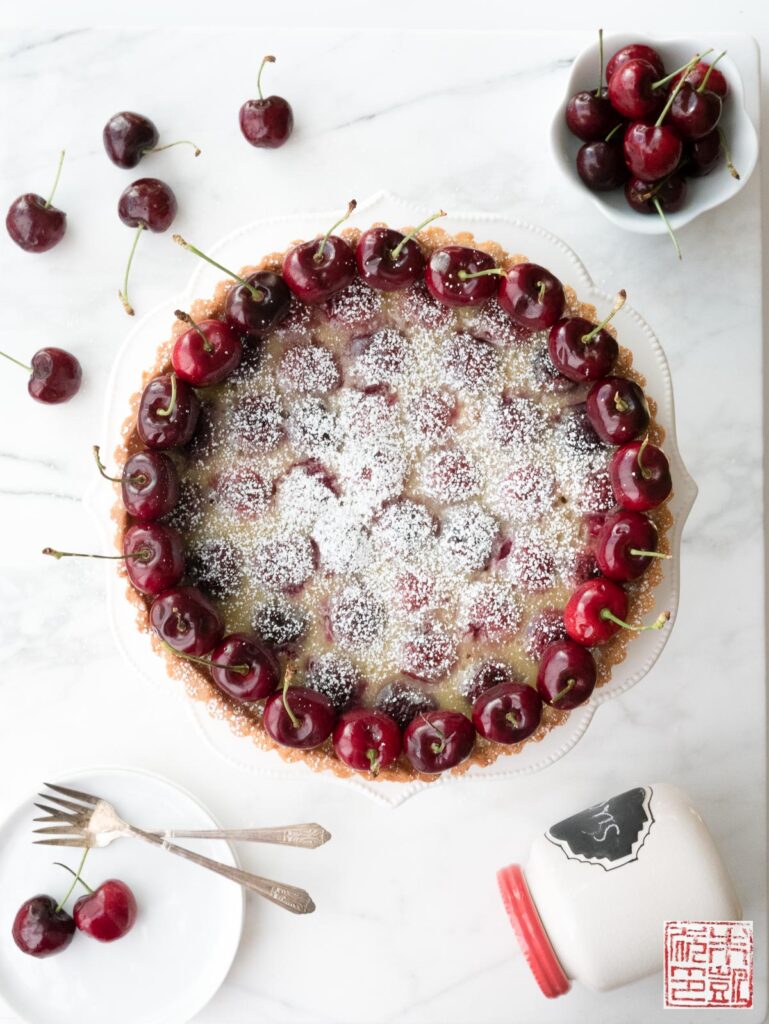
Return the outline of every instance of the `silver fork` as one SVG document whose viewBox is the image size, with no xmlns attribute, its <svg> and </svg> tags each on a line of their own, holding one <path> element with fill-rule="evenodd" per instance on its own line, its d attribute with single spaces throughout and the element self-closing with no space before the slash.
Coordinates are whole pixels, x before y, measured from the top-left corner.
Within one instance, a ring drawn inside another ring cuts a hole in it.
<svg viewBox="0 0 769 1024">
<path fill-rule="evenodd" d="M 229 830 L 151 831 L 139 828 L 123 820 L 109 802 L 91 794 L 51 784 L 45 784 L 47 788 L 70 799 L 45 793 L 39 795 L 50 804 L 34 804 L 47 815 L 33 820 L 56 823 L 35 830 L 36 834 L 54 834 L 54 838 L 35 840 L 37 844 L 80 848 L 105 847 L 118 838 L 139 838 L 236 882 L 276 904 L 298 914 L 306 914 L 315 911 L 315 904 L 305 890 L 273 881 L 221 863 L 170 842 L 170 837 L 203 838 L 243 838 L 269 842 L 285 842 L 310 848 L 326 842 L 330 835 L 316 824 L 261 830 Z"/>
</svg>

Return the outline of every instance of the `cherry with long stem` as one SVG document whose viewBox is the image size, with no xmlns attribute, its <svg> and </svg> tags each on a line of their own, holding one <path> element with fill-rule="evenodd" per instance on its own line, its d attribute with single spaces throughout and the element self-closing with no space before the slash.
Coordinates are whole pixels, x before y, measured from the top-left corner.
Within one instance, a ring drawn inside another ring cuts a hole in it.
<svg viewBox="0 0 769 1024">
<path fill-rule="evenodd" d="M 67 865 L 66 865 L 61 862 L 54 862 L 54 866 L 60 866 L 74 876 L 75 880 L 75 885 L 78 881 L 87 891 L 87 892 L 92 894 L 94 891 L 85 881 L 78 872 L 75 871 Z M 83 865 L 81 864 L 79 870 L 82 870 Z"/>
<path fill-rule="evenodd" d="M 257 302 L 262 301 L 264 296 L 262 291 L 250 283 L 244 278 L 216 261 L 188 242 L 177 233 L 172 236 L 174 242 L 221 271 L 236 281 L 250 292 L 252 299 Z"/>
<path fill-rule="evenodd" d="M 603 87 L 604 65 L 604 54 L 603 29 L 599 28 L 599 74 L 598 85 L 594 94 L 597 98 L 601 96 Z"/>
<path fill-rule="evenodd" d="M 662 629 L 669 620 L 671 616 L 669 611 L 662 612 L 659 616 L 652 624 L 640 626 L 633 625 L 616 616 L 607 608 L 603 608 L 599 613 L 599 617 L 606 621 L 610 621 L 620 627 L 634 632 L 649 631 L 658 631 Z"/>
<path fill-rule="evenodd" d="M 50 208 L 55 193 L 60 179 L 65 154 L 65 150 L 61 150 L 56 173 L 51 191 L 44 205 L 46 209 Z"/>
<path fill-rule="evenodd" d="M 107 555 L 92 553 L 66 552 L 49 547 L 42 549 L 42 554 L 53 557 L 57 560 L 68 557 L 87 558 L 91 558 L 105 560 L 123 560 L 132 559 L 145 560 L 151 557 L 152 551 L 147 548 L 142 548 L 137 551 L 119 555 Z"/>
<path fill-rule="evenodd" d="M 80 874 L 85 864 L 90 848 L 86 847 L 83 852 L 80 863 L 72 883 L 64 898 L 60 901 L 56 908 L 55 913 L 60 912 L 64 906 L 74 890 L 80 877 Z"/>
<path fill-rule="evenodd" d="M 204 349 L 208 353 L 214 352 L 214 347 L 209 340 L 205 333 L 191 315 L 181 310 L 176 309 L 174 315 L 178 320 L 189 325 L 195 330 L 202 340 Z"/>
<path fill-rule="evenodd" d="M 267 63 L 276 63 L 276 58 L 272 55 L 267 55 L 262 59 L 257 76 L 257 90 L 260 102 L 264 100 L 261 84 L 262 75 L 264 68 Z"/>
<path fill-rule="evenodd" d="M 124 482 L 128 481 L 138 486 L 145 486 L 148 481 L 148 477 L 142 473 L 132 474 L 128 476 L 115 477 L 108 474 L 105 467 L 100 458 L 100 446 L 93 444 L 92 449 L 98 471 L 103 478 L 111 482 L 123 484 Z"/>
<path fill-rule="evenodd" d="M 338 227 L 348 219 L 357 207 L 357 201 L 353 198 L 349 203 L 346 211 L 326 232 L 321 241 L 317 251 L 314 256 L 314 261 L 319 264 L 323 262 L 323 254 L 329 238 Z"/>
<path fill-rule="evenodd" d="M 171 383 L 171 394 L 169 398 L 168 406 L 164 408 L 157 408 L 155 411 L 156 415 L 166 418 L 171 416 L 176 406 L 177 392 L 177 379 L 176 374 L 172 372 L 170 375 Z"/>
<path fill-rule="evenodd" d="M 118 293 L 122 304 L 127 314 L 133 316 L 135 312 L 129 300 L 128 293 L 128 282 L 134 256 L 140 236 L 147 227 L 141 222 L 136 230 L 125 271 L 124 278 L 123 287 Z"/>
<path fill-rule="evenodd" d="M 613 308 L 609 314 L 589 332 L 581 337 L 582 344 L 589 344 L 593 342 L 596 337 L 606 326 L 621 309 L 625 304 L 627 297 L 627 292 L 623 289 L 618 292 Z"/>
<path fill-rule="evenodd" d="M 142 150 L 142 156 L 163 151 L 183 144 L 191 146 L 194 151 L 194 157 L 201 155 L 201 150 L 193 141 L 184 139 L 186 140 L 177 140 L 174 142 L 151 148 Z"/>
<path fill-rule="evenodd" d="M 282 690 L 282 702 L 294 729 L 298 728 L 300 724 L 300 719 L 291 708 L 287 698 L 287 694 L 292 673 L 287 670 L 285 673 Z"/>
<path fill-rule="evenodd" d="M 446 211 L 440 210 L 433 214 L 411 230 L 407 235 L 405 235 L 390 253 L 391 262 L 396 262 L 402 250 L 409 241 L 413 240 L 418 233 L 435 220 L 441 217 L 447 216 Z"/>
<path fill-rule="evenodd" d="M 32 372 L 32 367 L 29 365 L 22 362 L 4 351 L 0 351 L 0 356 L 1 356 L 23 369 L 24 369 L 31 374 Z"/>
<path fill-rule="evenodd" d="M 732 161 L 731 154 L 726 141 L 725 134 L 721 126 L 717 126 L 716 130 L 718 133 L 722 148 L 723 148 L 727 167 L 732 177 L 736 180 L 740 180 L 740 175 L 737 170 Z"/>
<path fill-rule="evenodd" d="M 709 66 L 701 84 L 696 90 L 698 93 L 702 93 L 706 90 L 708 82 L 714 69 L 719 61 L 725 56 L 727 51 L 722 51 Z M 706 53 L 702 56 L 708 55 Z"/>
<path fill-rule="evenodd" d="M 158 635 L 159 642 L 172 653 L 177 656 L 194 663 L 199 664 L 208 668 L 214 667 L 223 669 L 241 675 L 246 675 L 250 670 L 250 666 L 246 664 L 236 664 L 232 665 L 213 661 L 210 658 L 193 655 L 178 651 L 164 639 Z"/>
</svg>

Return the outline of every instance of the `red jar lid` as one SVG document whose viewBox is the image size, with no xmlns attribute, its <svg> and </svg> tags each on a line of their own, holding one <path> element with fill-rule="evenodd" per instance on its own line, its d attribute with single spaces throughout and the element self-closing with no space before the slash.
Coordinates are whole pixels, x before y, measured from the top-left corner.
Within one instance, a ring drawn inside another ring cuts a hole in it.
<svg viewBox="0 0 769 1024">
<path fill-rule="evenodd" d="M 544 995 L 553 998 L 563 995 L 570 989 L 570 982 L 557 958 L 541 920 L 520 866 L 515 864 L 501 870 L 496 874 L 504 905 L 524 955 Z"/>
</svg>

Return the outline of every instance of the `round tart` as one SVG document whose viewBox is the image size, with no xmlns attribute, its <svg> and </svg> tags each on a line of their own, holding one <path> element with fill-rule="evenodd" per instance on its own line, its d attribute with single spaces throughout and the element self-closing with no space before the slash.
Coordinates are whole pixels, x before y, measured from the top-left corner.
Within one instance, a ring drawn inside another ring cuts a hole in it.
<svg viewBox="0 0 769 1024">
<path fill-rule="evenodd" d="M 140 622 L 175 676 L 238 734 L 313 767 L 398 781 L 466 770 L 539 740 L 610 678 L 636 628 L 662 628 L 666 616 L 647 622 L 667 545 L 671 483 L 653 403 L 612 328 L 545 269 L 467 234 L 449 235 L 435 227 L 408 234 L 376 225 L 296 244 L 234 274 L 178 318 L 135 398 L 124 432 L 119 538 Z"/>
</svg>

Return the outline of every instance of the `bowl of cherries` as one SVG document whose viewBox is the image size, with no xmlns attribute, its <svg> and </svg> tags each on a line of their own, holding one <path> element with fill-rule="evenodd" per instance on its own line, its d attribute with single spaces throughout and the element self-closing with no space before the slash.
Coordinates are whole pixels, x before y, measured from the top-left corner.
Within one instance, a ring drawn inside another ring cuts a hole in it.
<svg viewBox="0 0 769 1024">
<path fill-rule="evenodd" d="M 680 250 L 674 233 L 701 213 L 731 199 L 747 181 L 757 162 L 758 146 L 756 131 L 745 109 L 743 85 L 739 71 L 726 52 L 718 53 L 691 39 L 657 40 L 622 33 L 604 38 L 601 32 L 597 43 L 584 50 L 574 62 L 563 103 L 554 116 L 551 137 L 556 159 L 568 178 L 618 227 L 644 234 L 669 233 L 680 259 Z"/>
</svg>

